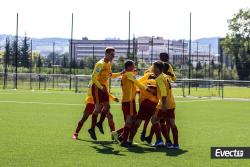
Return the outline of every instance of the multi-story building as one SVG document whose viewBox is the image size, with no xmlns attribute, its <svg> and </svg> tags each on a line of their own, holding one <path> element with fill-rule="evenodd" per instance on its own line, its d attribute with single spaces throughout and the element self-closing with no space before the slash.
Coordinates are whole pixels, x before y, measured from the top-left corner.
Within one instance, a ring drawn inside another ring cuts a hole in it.
<svg viewBox="0 0 250 167">
<path fill-rule="evenodd" d="M 104 51 L 106 47 L 111 46 L 116 49 L 116 56 L 115 60 L 121 56 L 126 58 L 129 53 L 136 56 L 138 61 L 143 61 L 147 63 L 150 63 L 154 61 L 159 59 L 159 53 L 164 52 L 169 53 L 170 57 L 170 61 L 174 64 L 181 65 L 188 64 L 189 60 L 189 48 L 188 43 L 184 40 L 166 40 L 161 37 L 151 37 L 146 36 L 142 37 L 139 37 L 129 41 L 127 40 L 112 39 L 100 40 L 88 40 L 86 37 L 81 40 L 72 40 L 72 47 L 73 55 L 79 60 L 85 57 L 94 56 L 98 59 L 102 58 L 104 55 Z M 192 49 L 191 56 L 191 61 L 194 67 L 198 63 L 196 62 L 201 62 L 201 64 L 206 64 L 204 63 L 212 60 L 216 63 L 218 60 L 215 55 L 212 54 L 205 51 L 198 50 L 198 60 L 197 57 L 197 52 Z"/>
</svg>

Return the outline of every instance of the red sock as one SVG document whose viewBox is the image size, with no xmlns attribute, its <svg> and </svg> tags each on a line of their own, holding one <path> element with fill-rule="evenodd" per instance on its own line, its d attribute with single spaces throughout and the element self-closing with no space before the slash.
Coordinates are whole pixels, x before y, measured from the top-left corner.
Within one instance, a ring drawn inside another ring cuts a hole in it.
<svg viewBox="0 0 250 167">
<path fill-rule="evenodd" d="M 130 140 L 132 142 L 134 138 L 135 134 L 136 136 L 137 130 L 137 128 L 134 124 L 130 129 L 129 141 Z"/>
<path fill-rule="evenodd" d="M 121 128 L 116 131 L 118 134 L 119 135 L 123 133 L 124 129 L 125 128 Z"/>
<path fill-rule="evenodd" d="M 160 124 L 161 128 L 161 132 L 163 135 L 166 141 L 166 142 L 170 141 L 170 139 L 169 134 L 167 128 L 169 127 L 164 123 L 162 123 Z"/>
<path fill-rule="evenodd" d="M 103 124 L 104 120 L 105 120 L 106 116 L 107 113 L 105 112 L 101 112 L 101 114 L 99 122 L 101 124 Z"/>
<path fill-rule="evenodd" d="M 142 133 L 146 134 L 147 127 L 149 122 L 149 120 L 145 120 L 144 123 L 143 129 Z"/>
<path fill-rule="evenodd" d="M 176 126 L 172 127 L 171 128 L 173 136 L 174 144 L 178 144 L 178 130 Z"/>
<path fill-rule="evenodd" d="M 129 134 L 130 128 L 125 125 L 123 133 L 123 142 L 122 140 L 123 143 L 127 142 L 127 141 Z"/>
<path fill-rule="evenodd" d="M 94 113 L 93 112 L 92 117 L 91 129 L 94 129 L 96 125 L 97 121 L 97 119 L 98 115 Z"/>
<path fill-rule="evenodd" d="M 157 141 L 158 140 L 162 140 L 161 136 L 160 125 L 159 123 L 155 123 L 153 126 L 156 136 Z"/>
<path fill-rule="evenodd" d="M 77 135 L 79 133 L 83 125 L 83 122 L 79 121 L 76 129 L 75 132 Z"/>
</svg>

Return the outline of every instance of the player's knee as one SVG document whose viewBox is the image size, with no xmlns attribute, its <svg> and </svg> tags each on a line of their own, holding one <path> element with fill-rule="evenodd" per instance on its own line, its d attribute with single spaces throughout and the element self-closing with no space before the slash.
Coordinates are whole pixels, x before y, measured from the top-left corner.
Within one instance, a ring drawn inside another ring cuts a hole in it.
<svg viewBox="0 0 250 167">
<path fill-rule="evenodd" d="M 110 105 L 108 104 L 107 103 L 104 107 L 105 112 L 106 111 L 109 111 L 110 109 Z"/>
</svg>

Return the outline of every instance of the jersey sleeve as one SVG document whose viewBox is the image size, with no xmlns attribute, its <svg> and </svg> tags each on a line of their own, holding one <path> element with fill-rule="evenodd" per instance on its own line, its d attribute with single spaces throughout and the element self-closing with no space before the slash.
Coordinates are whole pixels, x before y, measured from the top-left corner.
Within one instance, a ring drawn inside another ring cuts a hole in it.
<svg viewBox="0 0 250 167">
<path fill-rule="evenodd" d="M 166 96 L 167 96 L 167 88 L 163 80 L 161 79 L 159 79 L 157 83 L 158 86 L 160 90 L 161 96 L 161 97 Z"/>
<path fill-rule="evenodd" d="M 116 78 L 121 76 L 121 73 L 111 73 L 111 78 Z"/>
<path fill-rule="evenodd" d="M 102 69 L 102 64 L 101 63 L 97 63 L 95 66 L 95 67 L 92 74 L 92 81 L 99 89 L 103 89 L 103 87 L 97 79 L 97 77 Z"/>
<path fill-rule="evenodd" d="M 148 79 L 151 74 L 152 73 L 147 72 L 149 73 L 145 73 L 142 77 L 137 80 L 140 82 L 145 82 L 147 79 L 148 81 Z"/>
<path fill-rule="evenodd" d="M 135 85 L 139 88 L 143 90 L 146 90 L 146 86 L 145 86 L 142 84 L 136 79 L 134 77 L 132 74 L 129 74 L 128 73 L 127 78 L 133 82 L 134 82 Z"/>
</svg>

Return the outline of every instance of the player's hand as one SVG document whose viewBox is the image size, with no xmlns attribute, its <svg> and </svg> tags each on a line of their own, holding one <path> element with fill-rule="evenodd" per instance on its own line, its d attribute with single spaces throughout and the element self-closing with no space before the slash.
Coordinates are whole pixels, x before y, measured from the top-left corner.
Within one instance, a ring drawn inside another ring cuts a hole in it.
<svg viewBox="0 0 250 167">
<path fill-rule="evenodd" d="M 115 102 L 119 102 L 119 99 L 117 98 L 114 99 Z"/>
</svg>

